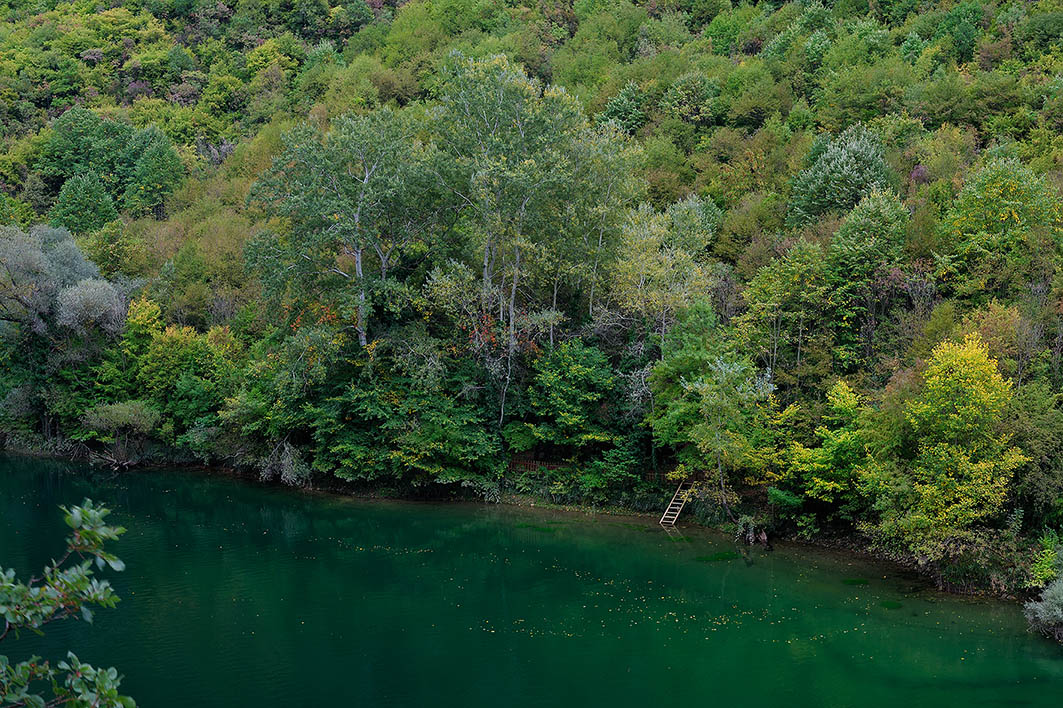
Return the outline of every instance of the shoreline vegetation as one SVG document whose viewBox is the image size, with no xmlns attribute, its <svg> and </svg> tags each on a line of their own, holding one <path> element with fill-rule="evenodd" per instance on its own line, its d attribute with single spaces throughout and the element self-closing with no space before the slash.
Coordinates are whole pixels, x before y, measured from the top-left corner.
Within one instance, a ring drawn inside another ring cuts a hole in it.
<svg viewBox="0 0 1063 708">
<path fill-rule="evenodd" d="M 480 683 L 457 680 L 442 699 L 449 706 L 478 705 L 510 690 L 513 705 L 532 707 L 578 693 L 588 676 L 607 677 L 586 690 L 621 705 L 627 695 L 651 703 L 655 689 L 646 678 L 677 671 L 693 682 L 680 697 L 687 702 L 712 691 L 744 706 L 772 706 L 805 677 L 816 677 L 814 688 L 802 688 L 795 705 L 809 708 L 833 701 L 887 708 L 900 702 L 975 703 L 989 699 L 1053 706 L 1063 648 L 1028 631 L 1016 605 L 984 597 L 947 595 L 912 572 L 849 553 L 778 542 L 773 551 L 734 543 L 732 536 L 689 526 L 680 537 L 663 533 L 653 517 L 601 516 L 497 504 L 363 500 L 290 490 L 179 467 L 117 474 L 83 464 L 4 456 L 0 460 L 0 542 L 18 583 L 62 549 L 60 508 L 85 497 L 110 502 L 109 523 L 130 529 L 112 548 L 128 570 L 91 567 L 92 580 L 111 581 L 121 600 L 115 610 L 94 608 L 95 626 L 44 627 L 45 638 L 28 634 L 10 646 L 11 666 L 35 654 L 54 663 L 71 651 L 122 681 L 118 691 L 146 706 L 273 704 L 306 701 L 327 704 L 350 687 L 352 657 L 402 654 L 414 677 L 461 676 L 461 667 L 490 664 L 493 656 L 509 656 Z M 391 660 L 371 664 L 374 678 L 362 681 L 372 703 L 413 707 L 432 703 L 443 680 L 395 682 Z M 228 657 L 275 653 L 275 646 L 294 649 L 266 675 L 234 672 Z M 199 666 L 199 680 L 175 696 L 169 679 L 173 666 Z M 761 664 L 778 667 L 750 683 L 748 655 L 735 647 L 752 647 Z M 314 681 L 305 680 L 329 656 L 336 664 Z M 652 646 L 660 651 L 632 653 L 631 646 Z M 226 627 L 227 644 L 209 640 Z M 167 662 L 159 664 L 157 647 L 165 647 Z"/>
<path fill-rule="evenodd" d="M 277 479 L 267 479 L 255 470 L 201 464 L 147 463 L 119 470 L 108 464 L 106 460 L 93 460 L 38 450 L 18 448 L 2 450 L 5 455 L 69 462 L 85 462 L 104 472 L 120 476 L 127 474 L 150 474 L 155 470 L 176 469 L 195 472 L 202 475 L 227 477 L 249 484 L 263 485 L 296 494 L 311 494 L 340 499 L 440 504 L 454 503 L 487 506 L 494 504 L 546 512 L 558 512 L 583 516 L 602 516 L 646 520 L 650 529 L 659 528 L 653 521 L 661 515 L 654 507 L 639 508 L 552 500 L 547 497 L 524 493 L 503 493 L 490 502 L 475 494 L 459 495 L 433 490 L 423 490 L 417 496 L 405 490 L 357 485 L 337 479 L 328 480 L 321 486 L 294 486 Z M 943 584 L 915 557 L 903 557 L 876 552 L 868 537 L 853 533 L 820 534 L 814 537 L 787 535 L 772 536 L 767 543 L 742 537 L 739 529 L 725 517 L 703 511 L 682 514 L 676 525 L 678 532 L 692 528 L 728 537 L 738 546 L 770 552 L 777 543 L 835 553 L 842 557 L 865 560 L 912 575 L 931 588 L 952 595 L 1026 603 L 1035 599 L 1036 593 L 1030 590 L 1018 594 L 1002 593 L 987 587 L 951 587 Z M 666 486 L 660 489 L 662 509 L 673 492 Z"/>
<path fill-rule="evenodd" d="M 83 455 L 119 469 L 160 462 L 226 466 L 294 486 L 342 485 L 495 501 L 512 492 L 569 504 L 610 505 L 657 513 L 680 479 L 695 483 L 690 517 L 732 529 L 739 538 L 855 538 L 875 554 L 911 561 L 943 588 L 1042 598 L 1026 606 L 1032 625 L 1054 639 L 1063 636 L 1063 9 L 1060 0 L 833 0 L 301 0 L 296 4 L 259 0 L 5 0 L 0 41 L 0 432 L 12 446 Z"/>
</svg>

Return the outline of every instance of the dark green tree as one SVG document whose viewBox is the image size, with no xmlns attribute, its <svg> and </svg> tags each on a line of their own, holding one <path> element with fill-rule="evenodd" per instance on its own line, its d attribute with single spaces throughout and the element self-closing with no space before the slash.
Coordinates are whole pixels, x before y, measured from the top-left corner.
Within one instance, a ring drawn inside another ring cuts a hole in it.
<svg viewBox="0 0 1063 708">
<path fill-rule="evenodd" d="M 886 189 L 891 181 L 880 138 L 858 123 L 834 138 L 820 143 L 808 158 L 810 165 L 793 179 L 788 222 L 798 226 L 808 224 L 819 216 L 829 212 L 844 212 L 856 204 L 860 199 L 874 191 Z"/>
<path fill-rule="evenodd" d="M 111 197 L 102 183 L 94 172 L 69 178 L 61 190 L 50 214 L 50 220 L 53 225 L 64 227 L 76 234 L 86 234 L 101 228 L 108 223 L 118 218 L 118 212 Z"/>
<path fill-rule="evenodd" d="M 183 180 L 184 168 L 177 153 L 169 139 L 157 129 L 145 131 L 151 133 L 143 139 L 145 144 L 132 164 L 122 197 L 122 207 L 134 215 L 153 214 L 158 218 L 163 216 L 163 207 L 165 200 Z"/>
<path fill-rule="evenodd" d="M 643 107 L 646 98 L 635 82 L 628 82 L 615 96 L 610 99 L 598 117 L 599 123 L 612 122 L 627 134 L 634 134 L 646 123 L 646 116 Z"/>
</svg>

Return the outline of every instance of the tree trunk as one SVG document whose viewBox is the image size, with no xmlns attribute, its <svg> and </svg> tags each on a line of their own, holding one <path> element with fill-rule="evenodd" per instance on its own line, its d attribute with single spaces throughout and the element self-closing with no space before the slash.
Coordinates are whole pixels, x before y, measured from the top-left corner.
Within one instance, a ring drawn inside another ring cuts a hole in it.
<svg viewBox="0 0 1063 708">
<path fill-rule="evenodd" d="M 718 479 L 720 490 L 720 497 L 721 503 L 724 508 L 727 515 L 732 522 L 737 524 L 739 522 L 733 514 L 727 501 L 726 486 L 725 482 L 724 469 L 722 463 L 722 456 L 717 452 L 717 465 Z"/>
<path fill-rule="evenodd" d="M 506 377 L 500 397 L 500 407 L 499 426 L 503 425 L 508 389 L 512 378 L 513 358 L 515 354 L 516 346 L 515 315 L 515 300 L 520 270 L 520 250 L 518 246 L 515 250 L 515 260 L 508 305 L 508 317 L 507 368 Z"/>
<path fill-rule="evenodd" d="M 362 262 L 362 248 L 359 247 L 354 250 L 355 260 L 355 270 L 359 283 L 360 290 L 359 295 L 357 331 L 358 333 L 359 344 L 363 347 L 367 346 L 366 323 L 366 301 L 367 303 L 365 280 L 364 281 Z"/>
<path fill-rule="evenodd" d="M 485 244 L 484 249 L 482 275 L 482 309 L 486 314 L 488 311 L 488 297 L 490 290 L 490 260 L 491 246 L 489 241 Z"/>
<path fill-rule="evenodd" d="M 549 331 L 549 338 L 551 349 L 554 345 L 554 316 L 556 316 L 557 306 L 557 300 L 559 281 L 555 279 L 553 288 L 552 303 L 552 310 L 554 311 L 554 315 L 552 315 Z"/>
<path fill-rule="evenodd" d="M 509 328 L 508 355 L 512 357 L 516 348 L 515 317 L 515 301 L 520 270 L 520 258 L 521 254 L 519 247 L 515 249 L 515 261 L 508 306 Z"/>
</svg>

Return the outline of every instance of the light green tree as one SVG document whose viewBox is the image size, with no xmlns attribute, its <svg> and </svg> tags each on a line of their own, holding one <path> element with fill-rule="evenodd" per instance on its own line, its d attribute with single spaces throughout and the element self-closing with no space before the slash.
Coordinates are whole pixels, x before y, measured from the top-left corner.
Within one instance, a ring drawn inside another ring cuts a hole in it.
<svg viewBox="0 0 1063 708">
<path fill-rule="evenodd" d="M 852 520 L 861 500 L 858 481 L 859 472 L 867 457 L 866 442 L 861 430 L 860 417 L 862 404 L 856 392 L 844 381 L 838 381 L 827 394 L 827 411 L 823 423 L 815 431 L 819 446 L 807 447 L 799 442 L 793 443 L 790 453 L 790 471 L 804 498 L 814 505 L 826 506 L 830 513 L 837 513 L 843 518 Z"/>
<path fill-rule="evenodd" d="M 912 459 L 896 461 L 901 471 L 900 478 L 882 471 L 889 469 L 889 460 L 879 460 L 880 465 L 868 465 L 866 481 L 877 494 L 882 515 L 879 530 L 887 540 L 895 541 L 929 561 L 936 561 L 948 555 L 948 543 L 974 527 L 994 520 L 1004 508 L 1013 474 L 1028 459 L 1019 448 L 1011 445 L 1011 436 L 1001 429 L 1006 407 L 1012 396 L 1011 383 L 1002 377 L 978 335 L 969 335 L 962 342 L 946 341 L 935 348 L 923 376 L 923 383 L 918 395 L 904 405 L 904 417 L 911 430 L 915 448 Z"/>
<path fill-rule="evenodd" d="M 989 163 L 969 180 L 945 217 L 943 228 L 945 239 L 953 252 L 938 259 L 939 276 L 955 286 L 959 294 L 981 298 L 994 294 L 1012 294 L 1034 282 L 1050 280 L 1063 238 L 1063 211 L 1060 207 L 1058 194 L 1043 177 L 1014 160 L 997 160 Z"/>
<path fill-rule="evenodd" d="M 557 87 L 543 87 L 502 56 L 470 61 L 458 56 L 453 58 L 444 79 L 437 122 L 444 162 L 437 169 L 443 183 L 471 219 L 472 237 L 481 255 L 481 311 L 500 318 L 509 359 L 518 345 L 518 297 L 524 280 L 542 255 L 545 245 L 566 220 L 564 213 L 587 204 L 587 190 L 592 196 L 599 190 L 578 179 L 576 144 L 590 129 L 576 99 Z"/>
<path fill-rule="evenodd" d="M 436 177 L 460 215 L 460 232 L 478 253 L 479 309 L 473 328 L 475 345 L 487 358 L 495 340 L 505 342 L 500 355 L 488 366 L 496 372 L 500 392 L 499 421 L 504 421 L 506 400 L 521 339 L 533 337 L 536 320 L 553 307 L 553 297 L 562 285 L 588 293 L 588 311 L 593 311 L 596 287 L 602 271 L 616 254 L 616 237 L 623 208 L 636 196 L 638 187 L 630 172 L 636 154 L 611 125 L 593 128 L 575 97 L 558 87 L 541 85 L 501 55 L 473 61 L 455 54 L 447 68 L 440 92 L 434 127 L 441 149 L 434 164 Z M 550 286 L 544 294 L 536 282 Z"/>
<path fill-rule="evenodd" d="M 419 213 L 414 205 L 424 202 L 424 194 L 416 195 L 417 176 L 420 172 L 414 140 L 415 127 L 405 114 L 385 108 L 366 115 L 346 114 L 335 121 L 328 133 L 306 124 L 284 135 L 284 148 L 264 177 L 257 184 L 253 194 L 275 214 L 289 219 L 288 233 L 264 236 L 256 243 L 250 256 L 273 291 L 298 296 L 313 294 L 346 304 L 345 291 L 353 290 L 358 342 L 367 345 L 373 275 L 369 270 L 374 263 L 382 282 L 403 244 L 416 233 L 416 218 L 405 218 Z M 338 285 L 332 297 L 324 292 Z"/>
<path fill-rule="evenodd" d="M 708 371 L 700 378 L 686 383 L 684 387 L 696 400 L 701 417 L 689 433 L 691 440 L 703 457 L 707 467 L 715 472 L 719 503 L 723 506 L 731 521 L 738 522 L 731 507 L 732 492 L 729 487 L 728 472 L 739 469 L 759 454 L 757 448 L 757 427 L 761 404 L 771 401 L 773 386 L 767 375 L 757 373 L 748 360 L 726 353 L 710 361 Z"/>
<path fill-rule="evenodd" d="M 831 369 L 833 354 L 833 325 L 837 316 L 837 291 L 832 287 L 827 259 L 821 246 L 801 239 L 785 255 L 762 268 L 751 281 L 744 294 L 748 309 L 737 318 L 740 340 L 746 348 L 772 375 L 780 386 L 799 387 L 810 382 L 817 382 Z"/>
<path fill-rule="evenodd" d="M 708 489 L 733 522 L 738 521 L 732 508 L 735 498 L 729 475 L 735 471 L 759 468 L 765 451 L 760 449 L 765 438 L 761 429 L 769 420 L 774 404 L 772 393 L 774 388 L 767 373 L 758 373 L 748 359 L 722 350 L 711 334 L 687 328 L 697 322 L 712 323 L 711 314 L 699 309 L 672 335 L 673 347 L 667 349 L 651 378 L 654 394 L 654 408 L 647 418 L 657 442 L 678 448 L 681 474 L 698 476 L 705 475 L 711 480 Z"/>
<path fill-rule="evenodd" d="M 666 336 L 678 313 L 695 301 L 704 297 L 712 283 L 707 255 L 723 215 L 711 200 L 691 196 L 674 204 L 663 214 L 644 204 L 631 212 L 622 231 L 620 252 L 612 276 L 614 295 L 620 307 L 645 319 L 661 337 Z"/>
</svg>

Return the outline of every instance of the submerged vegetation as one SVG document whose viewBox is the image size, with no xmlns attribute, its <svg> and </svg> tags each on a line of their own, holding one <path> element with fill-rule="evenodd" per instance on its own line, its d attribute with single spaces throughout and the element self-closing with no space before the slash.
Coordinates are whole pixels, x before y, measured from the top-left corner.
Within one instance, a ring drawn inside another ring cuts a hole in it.
<svg viewBox="0 0 1063 708">
<path fill-rule="evenodd" d="M 332 480 L 441 494 L 532 494 L 560 501 L 659 509 L 669 493 L 660 479 L 697 478 L 698 512 L 749 534 L 857 534 L 881 552 L 917 562 L 947 587 L 1014 594 L 1047 587 L 1030 617 L 1059 634 L 1058 545 L 1063 516 L 1063 283 L 1059 271 L 1063 218 L 1063 5 L 1057 2 L 811 2 L 438 0 L 272 3 L 7 1 L 0 37 L 0 425 L 10 446 L 97 456 L 116 466 L 160 460 L 226 464 L 299 486 Z"/>
</svg>

